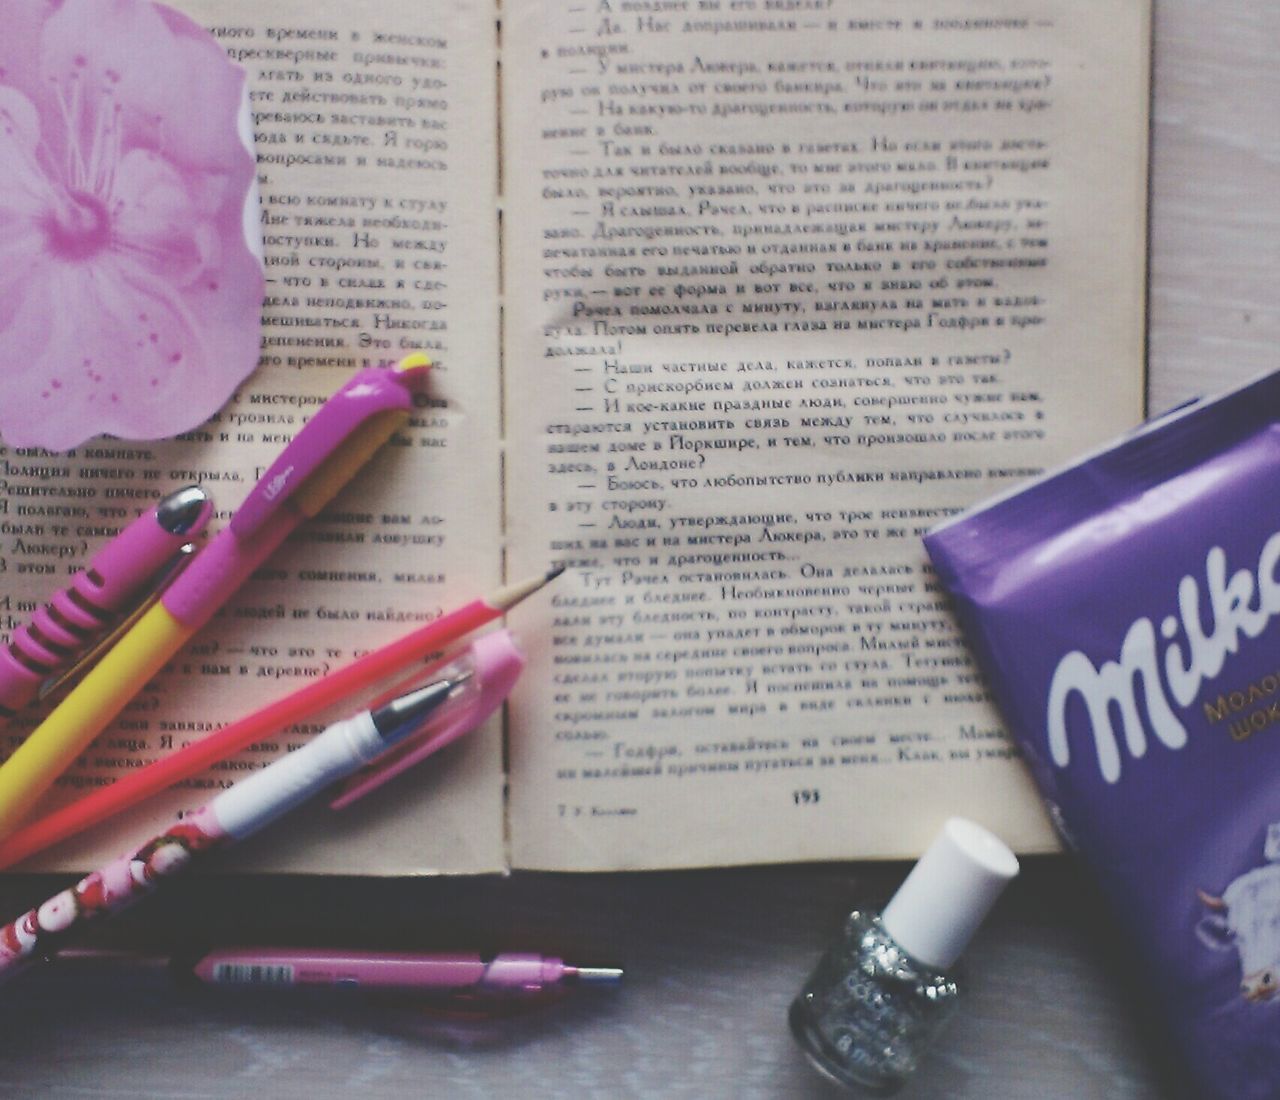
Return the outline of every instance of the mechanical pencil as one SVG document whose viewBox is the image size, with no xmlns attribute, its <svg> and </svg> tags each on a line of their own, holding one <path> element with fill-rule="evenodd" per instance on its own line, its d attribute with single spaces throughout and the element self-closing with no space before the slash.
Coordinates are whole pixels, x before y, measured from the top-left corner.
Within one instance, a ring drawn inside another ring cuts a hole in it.
<svg viewBox="0 0 1280 1100">
<path fill-rule="evenodd" d="M 502 953 L 488 957 L 473 953 L 373 952 L 310 948 L 242 947 L 215 950 L 195 958 L 176 956 L 172 958 L 125 951 L 79 950 L 63 952 L 60 958 L 74 963 L 153 969 L 164 968 L 180 979 L 193 979 L 209 986 L 274 990 L 285 988 L 348 989 L 375 992 L 415 993 L 427 996 L 518 998 L 545 995 L 570 985 L 617 985 L 624 974 L 619 968 L 572 966 L 557 958 L 534 953 Z"/>
</svg>

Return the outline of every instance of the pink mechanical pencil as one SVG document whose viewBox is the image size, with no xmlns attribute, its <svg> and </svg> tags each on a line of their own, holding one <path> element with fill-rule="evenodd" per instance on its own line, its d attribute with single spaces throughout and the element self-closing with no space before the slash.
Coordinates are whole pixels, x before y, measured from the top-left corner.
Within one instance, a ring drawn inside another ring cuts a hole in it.
<svg viewBox="0 0 1280 1100">
<path fill-rule="evenodd" d="M 180 979 L 189 977 L 212 987 L 246 989 L 346 989 L 382 993 L 404 993 L 451 1000 L 520 1000 L 550 995 L 570 985 L 616 985 L 624 974 L 619 968 L 571 966 L 560 959 L 531 953 L 503 953 L 488 957 L 472 953 L 403 953 L 331 950 L 312 948 L 245 947 L 214 950 L 195 960 L 95 950 L 63 952 L 63 960 L 109 966 L 122 963 L 134 968 L 167 968 Z"/>
<path fill-rule="evenodd" d="M 246 948 L 215 951 L 198 960 L 191 972 L 203 983 L 222 986 L 308 986 L 357 988 L 369 991 L 494 995 L 501 997 L 537 996 L 569 983 L 617 983 L 623 974 L 619 968 L 569 966 L 558 958 L 522 953 L 503 953 L 487 959 L 475 954 L 424 954 L 369 952 L 336 952 L 311 949 Z"/>
</svg>

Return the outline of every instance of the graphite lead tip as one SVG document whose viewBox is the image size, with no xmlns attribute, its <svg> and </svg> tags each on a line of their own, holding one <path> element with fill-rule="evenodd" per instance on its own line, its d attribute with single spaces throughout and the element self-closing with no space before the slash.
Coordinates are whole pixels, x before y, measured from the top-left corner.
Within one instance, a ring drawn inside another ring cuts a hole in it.
<svg viewBox="0 0 1280 1100">
<path fill-rule="evenodd" d="M 191 485 L 168 494 L 156 506 L 156 520 L 160 527 L 171 534 L 187 534 L 200 527 L 213 506 L 208 494 L 198 486 Z"/>
<path fill-rule="evenodd" d="M 576 967 L 566 967 L 565 973 L 567 977 L 580 984 L 605 985 L 618 985 L 623 977 L 623 969 L 611 967 Z"/>
<path fill-rule="evenodd" d="M 491 594 L 486 601 L 496 609 L 504 611 L 508 610 L 561 575 L 567 567 L 562 564 L 548 570 L 543 574 L 505 587 Z"/>
</svg>

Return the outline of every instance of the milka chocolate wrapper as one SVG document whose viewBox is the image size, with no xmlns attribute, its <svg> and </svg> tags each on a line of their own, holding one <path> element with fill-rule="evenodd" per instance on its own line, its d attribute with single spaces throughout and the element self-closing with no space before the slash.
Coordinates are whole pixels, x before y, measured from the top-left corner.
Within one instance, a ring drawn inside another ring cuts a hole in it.
<svg viewBox="0 0 1280 1100">
<path fill-rule="evenodd" d="M 1068 845 L 1095 874 L 1148 979 L 1147 996 L 1163 1012 L 1196 1081 L 1195 1096 L 1236 1100 L 1271 1100 L 1280 1095 L 1280 375 L 1275 373 L 1218 398 L 1178 410 L 1065 469 L 949 522 L 926 535 L 925 543 L 1003 714 Z"/>
</svg>

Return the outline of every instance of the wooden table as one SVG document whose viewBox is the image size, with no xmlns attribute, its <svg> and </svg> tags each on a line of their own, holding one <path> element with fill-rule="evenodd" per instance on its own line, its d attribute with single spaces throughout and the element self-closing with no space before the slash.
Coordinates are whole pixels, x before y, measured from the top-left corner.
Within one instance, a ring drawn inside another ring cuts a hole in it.
<svg viewBox="0 0 1280 1100">
<path fill-rule="evenodd" d="M 321 912 L 329 941 L 360 941 L 375 926 L 393 943 L 454 947 L 529 945 L 585 963 L 626 965 L 625 987 L 575 999 L 492 1028 L 403 1014 L 365 1015 L 350 1007 L 234 999 L 172 987 L 159 977 L 126 984 L 53 970 L 0 1002 L 0 1096 L 53 1098 L 378 1097 L 576 1097 L 817 1098 L 841 1095 L 807 1067 L 785 1031 L 786 1005 L 853 901 L 889 894 L 905 869 L 897 866 L 844 865 L 666 874 L 391 882 L 192 879 L 178 883 L 131 917 L 121 932 L 165 948 L 182 918 L 211 929 L 237 928 L 239 940 L 290 941 Z M 1157 0 L 1151 230 L 1150 407 L 1153 412 L 1280 364 L 1280 65 L 1280 5 L 1247 0 Z M 904 1097 L 982 1100 L 1154 1100 L 1179 1094 L 1142 992 L 1087 883 L 1063 858 L 1032 860 L 970 949 L 971 999 Z M 56 880 L 10 875 L 0 880 L 0 905 L 6 915 L 48 895 Z"/>
</svg>

